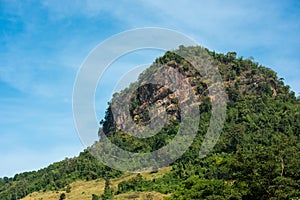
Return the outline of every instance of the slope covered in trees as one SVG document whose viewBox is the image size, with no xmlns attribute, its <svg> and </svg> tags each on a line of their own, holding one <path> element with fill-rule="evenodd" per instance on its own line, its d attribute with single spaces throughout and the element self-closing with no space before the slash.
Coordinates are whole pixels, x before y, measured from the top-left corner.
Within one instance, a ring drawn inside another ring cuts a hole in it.
<svg viewBox="0 0 300 200">
<path fill-rule="evenodd" d="M 108 187 L 102 198 L 110 198 L 114 195 L 119 195 L 130 192 L 140 192 L 153 191 L 171 195 L 168 199 L 300 199 L 300 183 L 299 156 L 300 144 L 299 140 L 300 126 L 300 102 L 290 88 L 284 84 L 283 80 L 278 78 L 275 72 L 254 62 L 250 59 L 237 58 L 235 53 L 220 54 L 206 50 L 212 57 L 221 74 L 228 97 L 226 120 L 222 134 L 213 150 L 203 159 L 199 159 L 199 151 L 208 127 L 211 114 L 211 104 L 206 85 L 208 80 L 204 80 L 198 75 L 193 75 L 191 65 L 178 55 L 168 51 L 164 56 L 157 59 L 154 63 L 141 77 L 153 72 L 155 64 L 162 64 L 179 69 L 184 75 L 194 78 L 192 84 L 201 102 L 199 106 L 200 120 L 197 136 L 188 151 L 172 165 L 172 170 L 161 177 L 149 180 L 140 175 L 128 180 L 127 179 L 119 183 L 117 189 L 111 192 Z M 77 180 L 88 180 L 100 178 L 111 179 L 122 176 L 121 172 L 106 167 L 90 155 L 87 149 L 77 157 L 58 162 L 36 172 L 21 173 L 11 178 L 0 178 L 0 199 L 19 199 L 34 191 L 60 189 Z M 123 133 L 115 126 L 110 106 L 107 110 L 105 118 L 101 123 L 102 129 L 112 142 L 125 149 L 135 152 L 148 152 L 158 149 L 167 144 L 176 134 L 180 124 L 176 98 L 170 98 L 165 101 L 168 106 L 173 108 L 169 114 L 175 116 L 156 136 L 145 139 L 138 139 Z M 141 109 L 154 102 L 151 94 L 159 88 L 147 86 L 138 90 L 131 102 L 131 113 L 138 123 L 147 124 L 149 118 L 147 109 Z M 184 52 L 197 52 L 202 47 L 180 47 Z M 160 93 L 161 100 L 167 97 L 168 93 Z M 101 145 L 101 141 L 93 147 L 97 149 L 97 145 Z M 114 96 L 122 95 L 122 92 Z M 193 119 L 189 119 L 193 123 Z"/>
</svg>

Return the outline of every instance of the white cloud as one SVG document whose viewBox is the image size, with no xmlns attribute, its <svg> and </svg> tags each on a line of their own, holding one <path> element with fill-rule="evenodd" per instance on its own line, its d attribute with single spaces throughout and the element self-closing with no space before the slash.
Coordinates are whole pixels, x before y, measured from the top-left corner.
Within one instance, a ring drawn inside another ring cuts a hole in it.
<svg viewBox="0 0 300 200">
<path fill-rule="evenodd" d="M 106 10 L 109 5 L 106 1 L 88 0 L 67 0 L 62 3 L 61 1 L 57 0 L 47 0 L 42 2 L 42 5 L 49 10 L 51 18 L 57 20 L 74 16 L 83 15 L 87 17 L 94 17 L 98 15 L 104 10 Z"/>
</svg>

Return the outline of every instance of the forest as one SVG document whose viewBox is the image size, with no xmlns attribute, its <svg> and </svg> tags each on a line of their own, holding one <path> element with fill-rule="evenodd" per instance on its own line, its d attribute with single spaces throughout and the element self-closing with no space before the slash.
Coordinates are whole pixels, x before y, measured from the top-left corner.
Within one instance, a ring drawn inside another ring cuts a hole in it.
<svg viewBox="0 0 300 200">
<path fill-rule="evenodd" d="M 89 199 L 113 199 L 118 195 L 130 192 L 156 192 L 167 195 L 165 199 L 173 200 L 178 199 L 187 200 L 191 199 L 236 200 L 300 200 L 300 156 L 299 152 L 300 146 L 299 136 L 300 132 L 300 100 L 296 95 L 272 69 L 262 66 L 251 58 L 237 57 L 237 53 L 231 51 L 226 54 L 217 53 L 201 47 L 187 47 L 179 46 L 180 50 L 188 52 L 196 52 L 204 49 L 213 59 L 222 77 L 228 98 L 226 114 L 226 119 L 222 133 L 213 150 L 205 158 L 199 158 L 199 151 L 208 127 L 211 115 L 211 102 L 207 92 L 206 80 L 192 73 L 192 65 L 173 52 L 166 52 L 163 56 L 156 59 L 150 68 L 145 71 L 140 78 L 154 71 L 157 63 L 177 68 L 185 75 L 194 77 L 196 81 L 193 85 L 201 101 L 199 106 L 200 120 L 197 135 L 189 149 L 181 157 L 171 164 L 171 170 L 160 177 L 150 180 L 138 173 L 133 177 L 120 182 L 115 189 L 110 182 L 115 179 L 124 177 L 126 173 L 107 167 L 91 155 L 90 150 L 101 147 L 101 139 L 93 146 L 86 149 L 79 155 L 73 158 L 67 158 L 37 171 L 28 172 L 17 174 L 13 177 L 6 177 L 0 178 L 0 200 L 16 200 L 38 191 L 65 191 L 59 199 L 68 199 L 68 190 L 70 190 L 70 184 L 79 180 L 88 181 L 100 179 L 105 181 L 104 193 L 100 195 L 91 195 Z M 138 139 L 123 133 L 115 126 L 111 109 L 111 104 L 109 102 L 105 118 L 100 122 L 99 126 L 106 136 L 115 144 L 124 149 L 134 152 L 150 152 L 162 147 L 175 137 L 181 122 L 176 112 L 170 112 L 176 116 L 155 136 L 145 139 Z M 139 111 L 141 105 L 147 103 L 151 104 L 151 96 L 142 97 L 137 90 L 136 97 L 132 99 L 130 108 L 132 115 L 138 113 L 139 123 L 146 123 L 149 118 L 145 110 Z M 177 100 L 173 98 L 171 104 L 177 105 Z M 158 169 L 154 168 L 151 173 L 156 173 Z M 115 96 L 122 95 L 126 89 Z M 194 119 L 188 119 L 192 125 Z M 136 163 L 143 162 L 136 159 Z M 150 195 L 147 199 L 154 199 Z M 147 86 L 144 90 L 150 90 Z"/>
</svg>

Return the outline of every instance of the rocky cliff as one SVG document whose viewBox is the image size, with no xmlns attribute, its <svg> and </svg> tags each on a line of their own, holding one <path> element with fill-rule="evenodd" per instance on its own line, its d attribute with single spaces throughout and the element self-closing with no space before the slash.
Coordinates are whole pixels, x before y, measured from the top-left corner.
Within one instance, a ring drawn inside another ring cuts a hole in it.
<svg viewBox="0 0 300 200">
<path fill-rule="evenodd" d="M 142 130 L 144 126 L 149 125 L 152 129 L 159 125 L 168 124 L 169 119 L 181 120 L 181 105 L 188 101 L 201 105 L 204 100 L 208 101 L 213 101 L 217 99 L 212 90 L 216 81 L 210 76 L 204 75 L 200 72 L 196 70 L 192 63 L 180 56 L 177 51 L 183 51 L 186 54 L 190 53 L 194 55 L 199 49 L 206 52 L 210 57 L 214 67 L 220 72 L 222 79 L 222 83 L 228 95 L 228 99 L 222 99 L 222 101 L 231 100 L 236 100 L 244 97 L 247 93 L 247 98 L 253 98 L 264 95 L 267 95 L 275 97 L 288 92 L 288 88 L 283 84 L 282 80 L 278 80 L 276 73 L 269 69 L 259 65 L 250 59 L 237 58 L 235 52 L 230 52 L 225 55 L 221 54 L 217 54 L 201 47 L 180 47 L 179 50 L 172 52 L 168 52 L 163 56 L 159 58 L 143 73 L 139 77 L 138 81 L 130 85 L 130 87 L 114 95 L 107 113 L 106 120 L 102 122 L 104 134 L 109 134 L 109 130 L 119 130 L 124 134 L 128 133 L 134 135 L 133 133 Z"/>
</svg>

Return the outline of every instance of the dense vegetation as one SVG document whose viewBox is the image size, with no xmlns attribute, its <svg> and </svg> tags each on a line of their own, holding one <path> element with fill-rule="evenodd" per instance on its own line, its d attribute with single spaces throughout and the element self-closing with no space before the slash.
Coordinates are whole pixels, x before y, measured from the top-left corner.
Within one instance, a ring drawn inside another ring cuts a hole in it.
<svg viewBox="0 0 300 200">
<path fill-rule="evenodd" d="M 54 190 L 64 188 L 70 183 L 76 180 L 90 180 L 100 178 L 106 178 L 105 191 L 101 198 L 110 199 L 115 195 L 135 191 L 155 191 L 166 194 L 172 194 L 168 199 L 240 199 L 244 200 L 269 199 L 286 199 L 293 200 L 300 199 L 300 175 L 299 164 L 300 156 L 299 152 L 300 148 L 299 134 L 300 130 L 300 101 L 290 90 L 289 86 L 284 85 L 283 80 L 278 78 L 275 72 L 249 59 L 237 58 L 236 53 L 218 54 L 207 50 L 214 59 L 223 78 L 229 99 L 227 106 L 227 114 L 225 126 L 216 146 L 204 159 L 199 159 L 199 150 L 207 130 L 211 114 L 211 104 L 209 98 L 204 95 L 199 109 L 201 113 L 198 134 L 192 145 L 186 153 L 172 165 L 172 170 L 160 178 L 149 180 L 144 179 L 139 173 L 134 178 L 119 183 L 117 191 L 113 191 L 110 187 L 109 179 L 121 176 L 121 172 L 106 167 L 90 155 L 87 150 L 81 153 L 78 157 L 55 163 L 44 169 L 38 171 L 18 174 L 11 178 L 0 178 L 0 200 L 18 199 L 34 191 L 45 190 Z M 167 125 L 154 137 L 142 141 L 124 134 L 116 129 L 112 120 L 111 112 L 109 106 L 105 118 L 101 123 L 105 133 L 114 143 L 127 150 L 138 152 L 150 152 L 166 144 L 176 135 L 181 120 L 173 120 Z M 155 62 L 164 64 L 175 63 L 186 70 L 190 67 L 182 58 L 168 51 L 163 57 L 158 58 Z M 186 51 L 197 51 L 201 47 L 179 47 Z M 139 102 L 133 99 L 133 110 L 139 106 Z M 201 81 L 201 91 L 205 95 L 205 87 Z M 100 197 L 94 196 L 90 198 L 99 199 Z M 147 73 L 152 73 L 150 68 Z"/>
<path fill-rule="evenodd" d="M 17 174 L 11 178 L 5 177 L 0 179 L 0 200 L 14 200 L 19 199 L 35 191 L 59 190 L 65 188 L 66 192 L 70 191 L 69 184 L 77 180 L 93 180 L 99 178 L 107 177 L 111 178 L 120 176 L 122 174 L 115 170 L 110 169 L 102 164 L 96 159 L 86 150 L 77 157 L 71 159 L 67 158 L 65 160 L 52 164 L 46 168 L 36 171 Z"/>
</svg>

